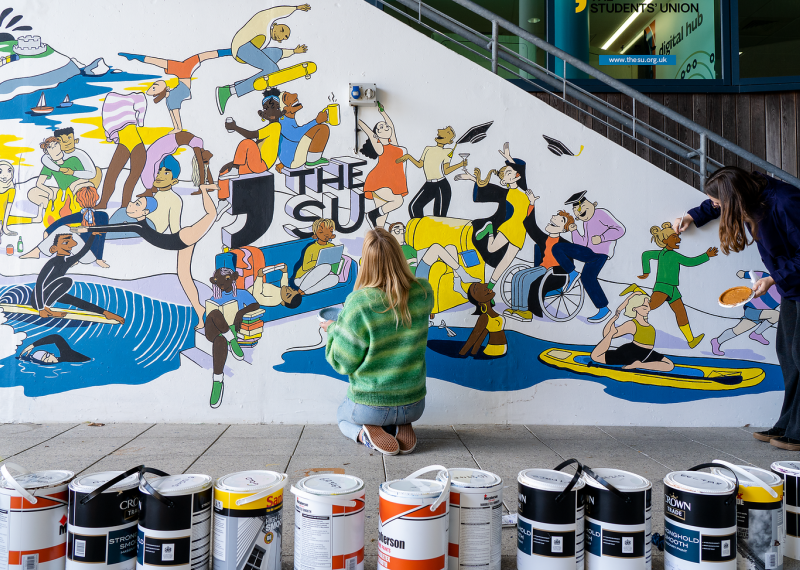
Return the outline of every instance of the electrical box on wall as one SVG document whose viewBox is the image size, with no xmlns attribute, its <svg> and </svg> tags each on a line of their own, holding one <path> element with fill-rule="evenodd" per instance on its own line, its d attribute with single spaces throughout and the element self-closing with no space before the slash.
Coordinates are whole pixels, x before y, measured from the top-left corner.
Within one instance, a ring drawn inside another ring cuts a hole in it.
<svg viewBox="0 0 800 570">
<path fill-rule="evenodd" d="M 356 84 L 350 83 L 349 102 L 350 106 L 375 106 L 377 103 L 377 88 L 375 83 L 362 83 Z"/>
</svg>

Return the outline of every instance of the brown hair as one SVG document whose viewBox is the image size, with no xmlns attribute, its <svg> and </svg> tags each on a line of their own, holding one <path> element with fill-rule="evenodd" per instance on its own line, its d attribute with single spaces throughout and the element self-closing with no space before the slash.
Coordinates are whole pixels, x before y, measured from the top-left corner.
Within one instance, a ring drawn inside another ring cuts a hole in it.
<svg viewBox="0 0 800 570">
<path fill-rule="evenodd" d="M 409 292 L 412 285 L 418 281 L 412 274 L 399 244 L 384 228 L 377 228 L 366 232 L 362 249 L 361 268 L 358 274 L 355 285 L 356 290 L 367 287 L 377 288 L 384 292 L 388 305 L 385 312 L 390 310 L 394 313 L 397 327 L 401 324 L 405 327 L 410 327 L 412 323 L 408 303 Z"/>
<path fill-rule="evenodd" d="M 575 223 L 575 221 L 574 217 L 570 214 L 563 210 L 557 211 L 557 215 L 562 216 L 566 219 L 565 228 L 565 230 L 567 230 L 569 226 Z"/>
<path fill-rule="evenodd" d="M 731 252 L 739 252 L 758 238 L 759 209 L 764 205 L 762 192 L 767 183 L 766 178 L 756 173 L 749 173 L 737 167 L 728 166 L 719 170 L 706 182 L 705 189 L 707 195 L 719 201 L 721 210 L 719 230 L 720 246 L 724 254 Z M 748 238 L 745 224 L 747 224 L 753 239 Z"/>
<path fill-rule="evenodd" d="M 47 148 L 51 143 L 55 142 L 60 144 L 60 143 L 59 139 L 53 136 L 44 139 L 42 143 L 39 144 L 40 148 L 45 152 Z"/>
</svg>

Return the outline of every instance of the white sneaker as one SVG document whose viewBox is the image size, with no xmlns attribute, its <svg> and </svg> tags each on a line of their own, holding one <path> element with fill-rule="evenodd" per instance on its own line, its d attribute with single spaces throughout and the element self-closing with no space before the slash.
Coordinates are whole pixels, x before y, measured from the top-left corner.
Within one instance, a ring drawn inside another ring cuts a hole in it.
<svg viewBox="0 0 800 570">
<path fill-rule="evenodd" d="M 234 179 L 239 177 L 239 172 L 237 167 L 233 167 L 230 171 L 226 173 L 219 176 L 219 180 L 221 180 Z"/>
<path fill-rule="evenodd" d="M 216 220 L 218 221 L 222 216 L 225 213 L 232 207 L 230 202 L 227 200 L 221 200 L 217 206 L 217 213 Z"/>
</svg>

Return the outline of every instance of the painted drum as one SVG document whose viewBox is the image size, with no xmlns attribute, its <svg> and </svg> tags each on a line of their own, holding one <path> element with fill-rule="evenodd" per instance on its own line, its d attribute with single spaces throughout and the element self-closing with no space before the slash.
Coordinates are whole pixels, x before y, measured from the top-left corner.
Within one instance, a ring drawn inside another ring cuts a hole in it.
<svg viewBox="0 0 800 570">
<path fill-rule="evenodd" d="M 312 475 L 299 481 L 291 490 L 295 498 L 294 569 L 299 570 L 329 569 L 334 570 L 364 570 L 365 484 L 361 479 L 347 475 Z"/>
<path fill-rule="evenodd" d="M 186 474 L 145 480 L 139 485 L 140 513 L 138 531 L 137 570 L 160 570 L 164 566 L 168 566 L 173 570 L 205 570 L 209 567 L 211 510 L 213 490 L 211 476 L 196 474 Z"/>
<path fill-rule="evenodd" d="M 736 570 L 737 521 L 736 502 L 737 485 L 733 480 L 716 475 L 694 471 L 704 466 L 698 466 L 691 470 L 672 472 L 664 478 L 665 547 L 664 568 L 672 570 Z M 704 464 L 705 466 L 720 467 L 713 464 Z"/>
<path fill-rule="evenodd" d="M 783 522 L 783 481 L 781 477 L 769 471 L 755 467 L 724 464 L 734 470 L 738 474 L 739 490 L 737 501 L 737 550 L 738 570 L 782 570 L 784 533 Z M 733 477 L 727 469 L 712 468 L 712 473 L 732 481 Z"/>
<path fill-rule="evenodd" d="M 281 558 L 283 505 L 283 491 L 288 479 L 287 474 L 264 470 L 253 470 L 234 473 L 220 478 L 214 488 L 213 565 L 214 570 L 235 570 L 245 568 L 249 570 L 281 570 Z"/>
<path fill-rule="evenodd" d="M 584 468 L 586 525 L 585 534 L 586 568 L 590 570 L 649 570 L 652 566 L 652 485 L 650 481 L 636 474 L 612 468 L 599 468 L 592 470 Z M 617 492 L 610 490 L 605 484 L 611 485 Z"/>
<path fill-rule="evenodd" d="M 94 497 L 89 498 L 96 490 L 124 474 L 118 471 L 111 471 L 82 476 L 73 480 L 69 486 L 69 505 L 67 535 L 67 570 L 95 568 L 105 568 L 117 570 L 133 570 L 136 565 L 137 541 L 137 528 L 139 516 L 139 476 L 134 473 L 114 484 Z"/>
<path fill-rule="evenodd" d="M 530 469 L 522 471 L 518 474 L 517 569 L 522 570 L 582 570 L 584 566 L 584 483 L 581 479 L 582 468 L 577 461 L 571 460 L 560 465 L 555 469 Z M 575 476 L 558 470 L 571 463 L 577 463 L 578 469 Z"/>
<path fill-rule="evenodd" d="M 499 570 L 501 562 L 502 500 L 503 482 L 501 477 L 490 472 L 469 468 L 456 468 L 449 470 L 451 479 L 449 518 L 448 570 L 483 568 L 487 570 Z M 444 482 L 447 476 L 446 472 L 440 472 L 437 476 L 437 480 Z"/>
<path fill-rule="evenodd" d="M 789 558 L 800 561 L 800 484 L 800 461 L 779 461 L 771 464 L 771 470 L 784 480 L 784 495 L 783 504 L 785 524 L 783 530 L 784 555 Z"/>
<path fill-rule="evenodd" d="M 30 472 L 16 464 L 6 462 L 0 469 L 0 570 L 64 570 L 66 552 L 68 485 L 74 476 L 73 472 L 61 470 Z"/>
<path fill-rule="evenodd" d="M 447 566 L 450 478 L 447 474 L 445 482 L 418 478 L 422 474 L 432 471 L 449 471 L 444 467 L 436 465 L 418 470 L 404 479 L 381 483 L 379 490 L 379 526 L 378 567 L 390 570 L 413 570 L 423 568 L 427 570 L 445 570 Z"/>
</svg>

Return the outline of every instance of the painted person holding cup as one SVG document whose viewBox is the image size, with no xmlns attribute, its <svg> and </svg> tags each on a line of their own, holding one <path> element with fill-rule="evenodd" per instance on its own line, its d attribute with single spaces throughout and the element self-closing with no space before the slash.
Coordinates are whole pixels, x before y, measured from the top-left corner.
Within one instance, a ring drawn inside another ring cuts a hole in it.
<svg viewBox="0 0 800 570">
<path fill-rule="evenodd" d="M 714 219 L 719 219 L 720 246 L 723 253 L 738 252 L 755 243 L 769 275 L 758 280 L 753 287 L 756 298 L 764 295 L 772 286 L 776 286 L 782 298 L 781 314 L 777 328 L 776 351 L 784 378 L 785 394 L 779 418 L 771 429 L 753 434 L 756 439 L 769 442 L 776 447 L 792 451 L 800 451 L 800 262 L 800 189 L 781 181 L 757 172 L 749 173 L 737 167 L 726 167 L 719 170 L 706 182 L 705 191 L 709 198 L 681 218 L 676 219 L 673 225 L 678 233 L 688 229 L 692 223 L 699 227 Z"/>
</svg>

